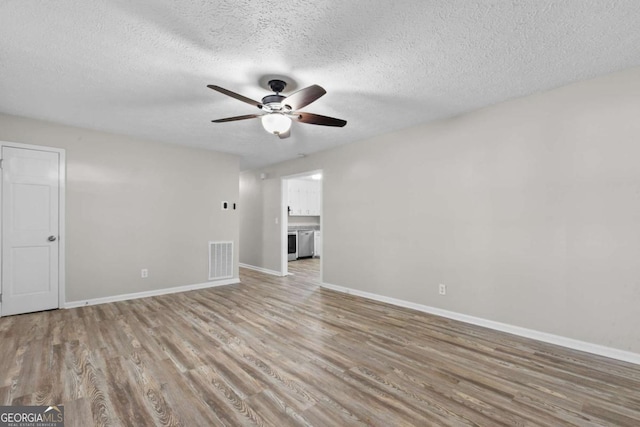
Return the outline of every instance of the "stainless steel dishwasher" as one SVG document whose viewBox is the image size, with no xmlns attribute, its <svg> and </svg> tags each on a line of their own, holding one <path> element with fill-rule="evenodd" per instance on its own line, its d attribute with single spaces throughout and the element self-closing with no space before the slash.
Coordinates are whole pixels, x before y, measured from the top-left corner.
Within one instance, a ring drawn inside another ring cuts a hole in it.
<svg viewBox="0 0 640 427">
<path fill-rule="evenodd" d="M 298 230 L 298 258 L 309 257 L 313 257 L 314 245 L 314 230 Z"/>
</svg>

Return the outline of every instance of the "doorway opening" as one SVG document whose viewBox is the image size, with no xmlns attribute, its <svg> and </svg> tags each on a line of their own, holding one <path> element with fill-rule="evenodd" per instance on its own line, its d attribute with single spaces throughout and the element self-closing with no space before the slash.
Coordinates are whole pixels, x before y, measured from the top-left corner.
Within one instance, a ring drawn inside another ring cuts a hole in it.
<svg viewBox="0 0 640 427">
<path fill-rule="evenodd" d="M 282 262 L 281 269 L 282 275 L 296 274 L 293 267 L 289 272 L 289 263 L 308 260 L 307 265 L 312 266 L 316 264 L 316 268 L 306 269 L 310 275 L 316 269 L 317 280 L 321 281 L 322 272 L 323 222 L 323 170 L 313 170 L 281 178 L 281 192 L 282 196 L 281 205 L 281 258 Z M 302 267 L 301 263 L 296 267 Z"/>
</svg>

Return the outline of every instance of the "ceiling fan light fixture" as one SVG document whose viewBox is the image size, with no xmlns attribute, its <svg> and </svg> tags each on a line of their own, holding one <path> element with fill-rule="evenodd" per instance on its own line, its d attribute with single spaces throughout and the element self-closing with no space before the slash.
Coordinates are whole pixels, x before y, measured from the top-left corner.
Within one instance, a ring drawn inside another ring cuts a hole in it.
<svg viewBox="0 0 640 427">
<path fill-rule="evenodd" d="M 273 113 L 267 114 L 261 117 L 262 124 L 265 130 L 270 133 L 276 135 L 283 134 L 289 131 L 292 125 L 292 121 L 289 117 L 284 115 L 280 113 Z"/>
</svg>

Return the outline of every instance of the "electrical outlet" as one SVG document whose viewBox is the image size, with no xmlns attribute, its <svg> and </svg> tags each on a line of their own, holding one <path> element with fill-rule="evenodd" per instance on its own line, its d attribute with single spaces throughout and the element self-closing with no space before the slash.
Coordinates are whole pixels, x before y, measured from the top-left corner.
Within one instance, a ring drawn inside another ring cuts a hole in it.
<svg viewBox="0 0 640 427">
<path fill-rule="evenodd" d="M 142 269 L 141 272 L 141 278 L 148 278 L 148 269 Z"/>
<path fill-rule="evenodd" d="M 444 284 L 439 284 L 439 294 L 442 295 L 446 295 L 446 285 Z"/>
</svg>

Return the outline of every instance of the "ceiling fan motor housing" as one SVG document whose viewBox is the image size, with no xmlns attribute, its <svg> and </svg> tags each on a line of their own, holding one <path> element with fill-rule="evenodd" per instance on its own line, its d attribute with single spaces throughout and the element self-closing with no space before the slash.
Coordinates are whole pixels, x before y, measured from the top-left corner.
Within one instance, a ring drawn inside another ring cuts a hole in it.
<svg viewBox="0 0 640 427">
<path fill-rule="evenodd" d="M 262 104 L 267 106 L 271 108 L 271 110 L 281 110 L 282 108 L 282 102 L 286 97 L 282 95 L 274 94 L 276 95 L 268 95 L 262 98 Z"/>
<path fill-rule="evenodd" d="M 273 103 L 281 103 L 286 97 L 282 95 L 276 95 L 268 95 L 262 98 L 262 103 L 266 105 Z"/>
</svg>

